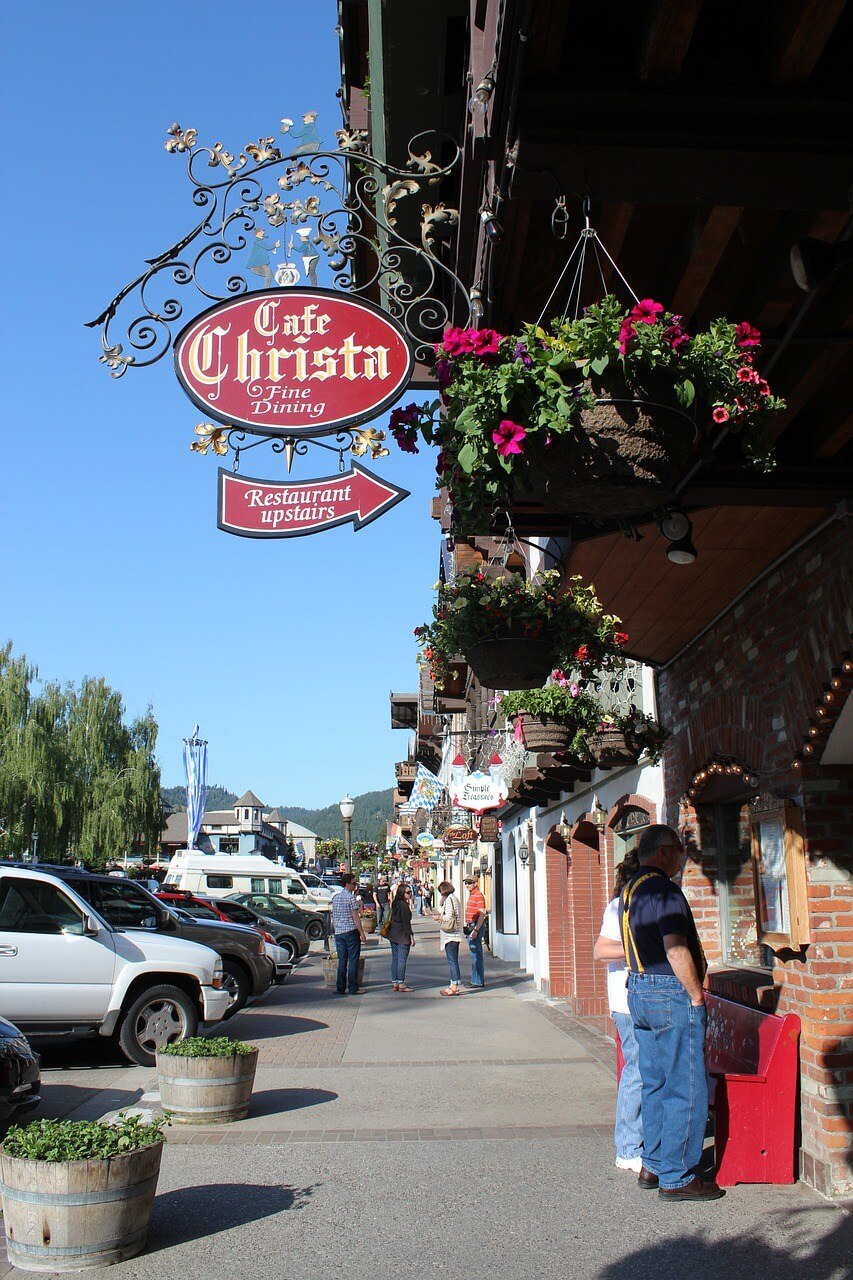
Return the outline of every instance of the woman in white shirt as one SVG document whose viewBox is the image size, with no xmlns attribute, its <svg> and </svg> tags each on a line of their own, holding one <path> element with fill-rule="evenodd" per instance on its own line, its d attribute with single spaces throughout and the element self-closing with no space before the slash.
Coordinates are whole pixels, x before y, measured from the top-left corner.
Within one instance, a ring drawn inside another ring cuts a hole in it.
<svg viewBox="0 0 853 1280">
<path fill-rule="evenodd" d="M 641 1112 L 642 1084 L 639 1071 L 638 1048 L 627 1000 L 627 969 L 620 929 L 619 896 L 624 886 L 640 870 L 636 852 L 630 851 L 616 869 L 614 895 L 605 910 L 600 933 L 594 948 L 594 959 L 608 961 L 607 987 L 610 1012 L 619 1033 L 624 1063 L 618 1089 L 614 1137 L 616 1149 L 615 1167 L 639 1173 L 642 1168 L 643 1144 Z"/>
<path fill-rule="evenodd" d="M 450 973 L 450 985 L 440 991 L 442 996 L 455 996 L 460 994 L 460 983 L 459 950 L 463 937 L 462 927 L 463 913 L 461 902 L 451 882 L 445 881 L 438 886 L 441 897 L 439 910 L 436 914 L 440 928 L 440 949 L 444 952 L 447 959 Z"/>
</svg>

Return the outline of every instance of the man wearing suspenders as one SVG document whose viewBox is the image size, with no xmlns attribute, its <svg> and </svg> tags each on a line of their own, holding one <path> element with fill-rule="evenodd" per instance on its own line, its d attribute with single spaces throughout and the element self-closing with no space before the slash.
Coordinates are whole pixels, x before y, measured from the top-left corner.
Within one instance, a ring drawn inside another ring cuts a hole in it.
<svg viewBox="0 0 853 1280">
<path fill-rule="evenodd" d="M 707 967 L 689 904 L 672 878 L 683 868 L 684 852 L 678 833 L 665 825 L 652 825 L 643 832 L 637 848 L 640 870 L 624 888 L 620 898 L 620 922 L 626 959 L 629 965 L 628 1002 L 638 1045 L 642 1085 L 643 1167 L 637 1180 L 642 1189 L 657 1189 L 661 1200 L 710 1200 L 725 1194 L 714 1182 L 705 1181 L 694 1172 L 701 1159 L 708 1112 L 708 1094 L 704 1052 L 706 1021 L 703 981 Z"/>
</svg>

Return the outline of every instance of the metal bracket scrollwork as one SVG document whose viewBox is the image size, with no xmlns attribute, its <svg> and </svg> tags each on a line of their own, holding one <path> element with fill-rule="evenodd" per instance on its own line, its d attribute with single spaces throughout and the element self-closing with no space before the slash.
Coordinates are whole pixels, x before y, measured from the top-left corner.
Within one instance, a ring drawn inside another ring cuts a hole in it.
<svg viewBox="0 0 853 1280">
<path fill-rule="evenodd" d="M 174 124 L 165 143 L 168 153 L 185 155 L 194 205 L 201 215 L 185 236 L 157 256 L 146 260 L 144 271 L 122 288 L 88 327 L 101 328 L 102 362 L 116 379 L 132 368 L 151 366 L 169 352 L 185 307 L 173 287 L 193 285 L 206 302 L 217 302 L 249 293 L 250 282 L 236 256 L 247 250 L 260 218 L 276 229 L 288 223 L 301 246 L 310 246 L 309 254 L 325 255 L 335 289 L 376 300 L 411 338 L 417 360 L 427 360 L 448 323 L 470 324 L 472 303 L 467 288 L 443 258 L 444 248 L 458 223 L 458 211 L 434 200 L 443 182 L 457 174 L 463 157 L 457 144 L 424 133 L 411 140 L 403 168 L 392 166 L 370 153 L 364 131 L 345 127 L 336 132 L 337 150 L 284 154 L 270 138 L 261 138 L 236 156 L 219 144 L 199 146 L 197 131 Z M 432 159 L 439 146 L 447 146 L 450 160 L 442 165 Z M 230 433 L 227 428 L 207 444 L 216 448 Z M 405 217 L 406 233 L 400 227 L 401 213 L 409 208 L 415 215 Z"/>
</svg>

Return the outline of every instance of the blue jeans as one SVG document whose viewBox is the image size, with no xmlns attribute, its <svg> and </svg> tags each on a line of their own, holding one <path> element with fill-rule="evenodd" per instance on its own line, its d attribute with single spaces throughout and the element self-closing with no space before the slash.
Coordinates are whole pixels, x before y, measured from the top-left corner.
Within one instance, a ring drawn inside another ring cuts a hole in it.
<svg viewBox="0 0 853 1280">
<path fill-rule="evenodd" d="M 445 954 L 449 967 L 451 983 L 458 985 L 461 979 L 461 974 L 459 964 L 459 951 L 460 945 L 458 941 L 455 942 L 448 942 L 445 947 Z"/>
<path fill-rule="evenodd" d="M 406 943 L 399 943 L 391 942 L 391 978 L 394 983 L 404 983 L 405 979 L 407 962 L 410 949 L 410 944 Z"/>
<path fill-rule="evenodd" d="M 337 988 L 338 994 L 345 994 L 348 988 L 350 994 L 354 994 L 358 988 L 358 965 L 360 956 L 361 942 L 358 930 L 355 929 L 335 935 L 335 943 L 338 957 L 337 978 Z"/>
<path fill-rule="evenodd" d="M 639 1066 L 642 1083 L 643 1160 L 646 1168 L 658 1175 L 663 1189 L 676 1189 L 689 1183 L 702 1156 L 708 1112 L 708 1092 L 704 1050 L 707 1016 L 704 1006 L 692 1006 L 686 991 L 675 976 L 631 973 L 628 979 L 628 997 L 639 1053 Z"/>
<path fill-rule="evenodd" d="M 389 902 L 384 904 L 380 904 L 378 909 L 377 928 L 379 930 L 390 915 L 391 909 L 391 904 Z"/>
<path fill-rule="evenodd" d="M 619 1033 L 624 1061 L 624 1065 L 618 1088 L 614 1137 L 617 1158 L 632 1160 L 643 1156 L 643 1132 L 641 1115 L 642 1083 L 639 1068 L 639 1051 L 631 1016 L 622 1012 L 610 1012 Z"/>
<path fill-rule="evenodd" d="M 471 958 L 471 985 L 477 987 L 484 987 L 484 961 L 482 933 L 478 930 L 477 937 L 468 936 L 468 942 Z"/>
</svg>

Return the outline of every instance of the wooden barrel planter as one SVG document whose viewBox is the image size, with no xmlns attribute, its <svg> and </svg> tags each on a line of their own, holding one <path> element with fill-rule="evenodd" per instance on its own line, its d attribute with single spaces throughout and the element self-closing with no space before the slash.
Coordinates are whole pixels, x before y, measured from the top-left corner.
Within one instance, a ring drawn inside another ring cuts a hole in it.
<svg viewBox="0 0 853 1280">
<path fill-rule="evenodd" d="M 258 1059 L 258 1049 L 254 1048 L 251 1054 L 236 1054 L 226 1057 L 184 1057 L 157 1053 L 157 1068 L 162 1108 L 173 1122 L 187 1124 L 225 1123 L 245 1119 L 249 1109 Z"/>
<path fill-rule="evenodd" d="M 362 913 L 362 924 L 365 934 L 370 935 L 376 932 L 377 926 L 377 919 L 375 914 L 371 913 Z"/>
<path fill-rule="evenodd" d="M 548 446 L 536 436 L 529 439 L 523 457 L 516 461 L 522 482 L 515 489 L 517 500 L 525 500 L 524 477 L 537 498 L 548 511 L 606 517 L 636 517 L 656 510 L 683 474 L 694 447 L 696 432 L 693 420 L 683 411 L 638 395 L 634 396 L 628 388 L 615 387 L 600 396 L 594 408 L 584 411 L 579 429 L 554 437 Z"/>
<path fill-rule="evenodd" d="M 50 1161 L 12 1157 L 0 1152 L 0 1179 L 8 1261 L 21 1270 L 49 1272 L 76 1271 L 113 1264 L 138 1255 L 145 1246 L 161 1162 L 163 1142 L 157 1142 L 140 1149 L 107 1158 L 72 1161 Z"/>
<path fill-rule="evenodd" d="M 601 767 L 636 764 L 641 753 L 641 749 L 630 736 L 620 730 L 603 730 L 587 738 L 587 746 L 595 764 Z"/>
<path fill-rule="evenodd" d="M 568 750 L 575 736 L 575 727 L 564 722 L 547 717 L 534 716 L 527 713 L 522 713 L 517 719 L 521 719 L 524 744 L 530 752 L 563 752 Z"/>
<path fill-rule="evenodd" d="M 480 684 L 487 688 L 512 690 L 538 688 L 543 686 L 556 663 L 556 644 L 552 637 L 534 638 L 511 632 L 504 635 L 480 641 L 468 646 L 465 657 Z"/>
<path fill-rule="evenodd" d="M 338 959 L 336 953 L 333 952 L 323 958 L 323 970 L 325 986 L 331 990 L 336 990 L 337 982 Z M 358 964 L 358 986 L 362 987 L 364 982 L 365 956 L 361 955 Z"/>
</svg>

